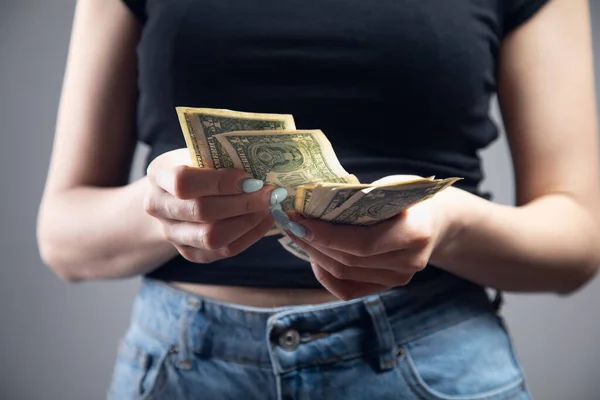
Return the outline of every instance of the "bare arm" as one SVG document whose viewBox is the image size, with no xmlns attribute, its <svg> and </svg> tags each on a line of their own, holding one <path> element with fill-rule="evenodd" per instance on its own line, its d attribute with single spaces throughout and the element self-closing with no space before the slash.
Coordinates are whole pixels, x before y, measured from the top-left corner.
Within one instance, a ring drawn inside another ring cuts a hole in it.
<svg viewBox="0 0 600 400">
<path fill-rule="evenodd" d="M 449 209 L 457 211 L 460 228 L 454 239 L 435 253 L 433 260 L 443 268 L 485 285 L 507 290 L 571 292 L 587 282 L 594 274 L 600 261 L 600 239 L 599 220 L 600 208 L 596 106 L 594 91 L 593 62 L 588 4 L 586 0 L 552 0 L 540 13 L 506 40 L 501 53 L 499 94 L 514 163 L 518 196 L 518 207 L 508 207 L 487 202 L 456 190 L 449 191 L 445 198 L 455 205 Z"/>
<path fill-rule="evenodd" d="M 42 258 L 60 277 L 74 281 L 86 279 L 130 276 L 150 270 L 177 253 L 174 247 L 163 238 L 160 222 L 144 213 L 143 203 L 148 184 L 147 178 L 126 185 L 136 140 L 133 130 L 133 120 L 136 95 L 136 65 L 135 50 L 140 28 L 138 23 L 119 0 L 80 0 L 77 4 L 67 65 L 57 122 L 53 152 L 47 181 L 38 218 L 38 241 Z"/>
</svg>

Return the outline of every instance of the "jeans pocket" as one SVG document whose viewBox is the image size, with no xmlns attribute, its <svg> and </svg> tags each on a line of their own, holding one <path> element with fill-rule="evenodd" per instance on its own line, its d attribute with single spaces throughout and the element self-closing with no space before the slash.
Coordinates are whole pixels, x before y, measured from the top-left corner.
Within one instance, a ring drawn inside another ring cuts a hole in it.
<svg viewBox="0 0 600 400">
<path fill-rule="evenodd" d="M 414 393 L 420 398 L 427 400 L 503 400 L 528 398 L 523 372 L 518 362 L 509 335 L 497 315 L 485 313 L 440 329 L 417 339 L 407 342 L 400 348 L 398 367 Z"/>
<path fill-rule="evenodd" d="M 165 387 L 167 382 L 166 363 L 172 353 L 171 349 L 167 347 L 160 347 L 152 346 L 152 349 L 133 343 L 126 338 L 120 343 L 107 398 L 111 400 L 130 400 L 128 399 L 146 400 L 157 397 Z"/>
</svg>

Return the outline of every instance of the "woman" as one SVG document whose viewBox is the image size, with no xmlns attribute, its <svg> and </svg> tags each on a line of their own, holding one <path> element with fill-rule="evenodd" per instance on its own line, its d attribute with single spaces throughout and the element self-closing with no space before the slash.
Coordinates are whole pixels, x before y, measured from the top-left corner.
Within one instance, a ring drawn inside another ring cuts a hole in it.
<svg viewBox="0 0 600 400">
<path fill-rule="evenodd" d="M 379 1 L 333 0 L 304 1 L 130 0 L 80 0 L 77 7 L 49 175 L 40 211 L 38 234 L 42 258 L 61 278 L 71 281 L 144 276 L 129 328 L 120 347 L 109 394 L 110 398 L 211 399 L 529 399 L 528 389 L 495 303 L 487 297 L 485 287 L 500 291 L 573 293 L 591 279 L 600 260 L 598 167 L 589 14 L 586 0 Z M 311 259 L 311 265 L 285 252 L 274 237 L 263 237 L 274 222 L 270 206 L 280 201 L 273 188 L 238 170 L 192 168 L 175 111 L 176 105 L 292 114 L 299 128 L 324 130 L 345 169 L 366 182 L 397 174 L 465 178 L 452 187 L 391 220 L 370 227 L 338 226 L 293 215 L 286 227 Z M 498 93 L 515 168 L 519 205 L 512 207 L 495 204 L 478 188 L 483 175 L 477 152 L 494 141 L 498 133 L 488 116 L 490 98 Z M 132 155 L 137 139 L 151 146 L 146 177 L 127 183 Z"/>
</svg>

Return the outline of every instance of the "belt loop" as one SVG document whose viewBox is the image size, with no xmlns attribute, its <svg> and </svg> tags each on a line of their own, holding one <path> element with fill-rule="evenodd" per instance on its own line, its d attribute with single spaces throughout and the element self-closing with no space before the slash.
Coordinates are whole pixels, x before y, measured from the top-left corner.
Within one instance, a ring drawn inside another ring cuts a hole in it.
<svg viewBox="0 0 600 400">
<path fill-rule="evenodd" d="M 397 363 L 396 354 L 396 345 L 393 331 L 386 312 L 384 304 L 379 295 L 373 295 L 364 300 L 364 304 L 371 318 L 376 335 L 379 367 L 382 371 L 393 369 Z"/>
<path fill-rule="evenodd" d="M 187 299 L 178 323 L 178 340 L 179 344 L 178 355 L 178 366 L 184 369 L 188 369 L 192 367 L 190 352 L 190 344 L 191 342 L 189 332 L 190 325 L 194 317 L 199 311 L 202 306 L 201 300 L 191 297 Z"/>
</svg>

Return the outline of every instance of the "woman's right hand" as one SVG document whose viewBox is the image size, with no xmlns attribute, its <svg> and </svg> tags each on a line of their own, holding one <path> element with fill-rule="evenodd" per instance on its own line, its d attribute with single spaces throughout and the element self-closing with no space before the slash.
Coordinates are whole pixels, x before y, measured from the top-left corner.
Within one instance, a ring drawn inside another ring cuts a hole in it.
<svg viewBox="0 0 600 400">
<path fill-rule="evenodd" d="M 283 201 L 287 195 L 286 189 L 264 186 L 262 181 L 251 178 L 245 171 L 236 169 L 221 169 L 197 168 L 190 166 L 190 155 L 188 149 L 184 148 L 164 153 L 152 161 L 148 168 L 148 177 L 151 187 L 145 198 L 144 207 L 146 212 L 158 220 L 162 225 L 165 239 L 174 245 L 182 256 L 192 262 L 207 263 L 237 255 L 264 236 L 274 224 L 274 220 L 269 211 L 270 207 Z"/>
</svg>

